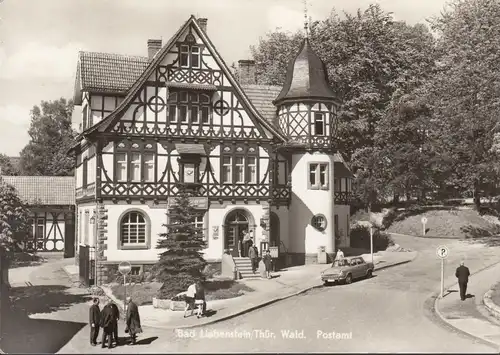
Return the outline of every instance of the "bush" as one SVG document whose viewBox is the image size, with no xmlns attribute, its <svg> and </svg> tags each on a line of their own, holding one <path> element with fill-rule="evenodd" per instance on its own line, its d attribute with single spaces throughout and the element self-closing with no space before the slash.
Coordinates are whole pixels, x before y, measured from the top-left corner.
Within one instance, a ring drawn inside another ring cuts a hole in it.
<svg viewBox="0 0 500 355">
<path fill-rule="evenodd" d="M 389 228 L 397 219 L 399 215 L 399 214 L 396 208 L 390 208 L 388 212 L 384 217 L 382 221 L 382 229 L 385 230 Z"/>
<path fill-rule="evenodd" d="M 360 225 L 356 225 L 351 228 L 350 235 L 351 247 L 365 249 L 370 250 L 370 232 L 367 226 Z M 389 246 L 393 245 L 394 243 L 389 235 L 380 231 L 381 230 L 377 228 L 373 228 L 373 246 L 374 252 L 384 250 Z"/>
</svg>

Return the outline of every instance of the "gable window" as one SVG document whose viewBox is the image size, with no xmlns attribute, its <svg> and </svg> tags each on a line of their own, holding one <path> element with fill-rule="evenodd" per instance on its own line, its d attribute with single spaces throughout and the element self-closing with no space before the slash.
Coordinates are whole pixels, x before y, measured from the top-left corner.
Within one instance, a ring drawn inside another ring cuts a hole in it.
<svg viewBox="0 0 500 355">
<path fill-rule="evenodd" d="M 232 157 L 228 156 L 223 156 L 222 161 L 222 182 L 224 183 L 228 183 L 232 182 Z"/>
<path fill-rule="evenodd" d="M 118 153 L 115 155 L 116 159 L 116 167 L 115 165 L 116 177 L 117 181 L 126 181 L 127 179 L 127 158 L 125 153 Z"/>
<path fill-rule="evenodd" d="M 315 113 L 314 116 L 314 134 L 317 135 L 321 136 L 325 135 L 325 123 L 324 114 L 320 113 Z"/>
<path fill-rule="evenodd" d="M 186 68 L 200 68 L 200 47 L 195 45 L 181 45 L 180 47 L 179 62 L 181 67 Z"/>
<path fill-rule="evenodd" d="M 144 180 L 147 182 L 153 182 L 155 181 L 154 168 L 155 164 L 154 163 L 154 154 L 150 153 L 148 153 L 144 155 Z"/>
<path fill-rule="evenodd" d="M 256 157 L 247 157 L 247 162 L 246 181 L 248 183 L 256 183 Z"/>
<path fill-rule="evenodd" d="M 308 189 L 328 189 L 328 163 L 309 163 L 309 172 Z"/>
<path fill-rule="evenodd" d="M 140 212 L 136 211 L 126 213 L 121 219 L 120 222 L 120 242 L 122 248 L 131 247 L 138 247 L 147 248 L 147 228 L 148 226 L 144 215 Z"/>
<path fill-rule="evenodd" d="M 204 93 L 193 92 L 189 93 L 185 91 L 174 91 L 169 94 L 168 102 L 169 104 L 169 123 L 175 123 L 179 122 L 184 123 L 199 124 L 200 122 L 205 123 L 209 123 L 210 117 L 211 101 L 211 97 Z"/>
</svg>

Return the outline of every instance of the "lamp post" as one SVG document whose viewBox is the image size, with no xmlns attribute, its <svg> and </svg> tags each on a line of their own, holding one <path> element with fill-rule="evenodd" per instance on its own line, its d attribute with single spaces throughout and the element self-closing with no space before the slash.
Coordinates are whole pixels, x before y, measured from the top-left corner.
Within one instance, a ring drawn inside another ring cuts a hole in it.
<svg viewBox="0 0 500 355">
<path fill-rule="evenodd" d="M 373 224 L 370 224 L 370 244 L 371 260 L 372 264 L 374 263 L 373 246 Z"/>
<path fill-rule="evenodd" d="M 93 230 L 94 234 L 94 273 L 93 278 L 94 276 L 94 286 L 97 286 L 97 242 L 98 240 L 97 235 L 98 227 L 97 212 L 97 208 L 93 211 L 93 215 L 90 219 L 90 223 L 94 226 Z"/>
</svg>

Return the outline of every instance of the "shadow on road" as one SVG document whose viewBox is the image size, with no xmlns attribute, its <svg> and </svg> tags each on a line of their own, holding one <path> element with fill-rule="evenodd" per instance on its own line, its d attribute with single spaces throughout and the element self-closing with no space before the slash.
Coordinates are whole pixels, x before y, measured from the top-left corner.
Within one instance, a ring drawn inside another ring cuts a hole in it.
<svg viewBox="0 0 500 355">
<path fill-rule="evenodd" d="M 136 345 L 148 345 L 152 343 L 154 341 L 158 339 L 158 337 L 154 336 L 156 337 L 150 337 L 143 339 L 138 340 L 136 343 Z"/>
<path fill-rule="evenodd" d="M 68 288 L 63 286 L 28 286 L 26 287 L 18 287 L 11 289 L 10 308 L 6 312 L 2 311 L 1 326 L 1 349 L 7 353 L 56 353 L 80 331 L 87 323 L 81 323 L 49 319 L 29 318 L 31 314 L 48 313 L 67 308 L 72 305 L 88 301 L 89 296 L 72 294 L 68 292 Z"/>
</svg>

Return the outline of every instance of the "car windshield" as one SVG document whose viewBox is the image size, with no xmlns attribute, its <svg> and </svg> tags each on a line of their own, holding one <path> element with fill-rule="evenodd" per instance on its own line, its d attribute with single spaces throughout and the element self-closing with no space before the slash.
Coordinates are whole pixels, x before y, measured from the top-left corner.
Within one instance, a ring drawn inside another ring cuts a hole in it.
<svg viewBox="0 0 500 355">
<path fill-rule="evenodd" d="M 348 261 L 346 260 L 335 260 L 332 266 L 335 267 L 349 266 L 348 265 Z"/>
</svg>

